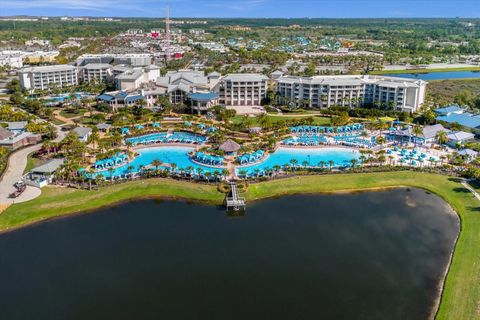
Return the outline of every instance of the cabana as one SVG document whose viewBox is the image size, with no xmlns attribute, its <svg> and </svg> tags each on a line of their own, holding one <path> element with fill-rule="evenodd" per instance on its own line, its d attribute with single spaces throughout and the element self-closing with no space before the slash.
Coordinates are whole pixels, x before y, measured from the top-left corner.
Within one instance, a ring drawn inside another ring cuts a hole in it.
<svg viewBox="0 0 480 320">
<path fill-rule="evenodd" d="M 237 152 L 241 147 L 239 144 L 234 141 L 230 139 L 229 139 L 219 146 L 219 150 L 221 150 L 225 152 L 227 154 L 235 155 Z"/>
</svg>

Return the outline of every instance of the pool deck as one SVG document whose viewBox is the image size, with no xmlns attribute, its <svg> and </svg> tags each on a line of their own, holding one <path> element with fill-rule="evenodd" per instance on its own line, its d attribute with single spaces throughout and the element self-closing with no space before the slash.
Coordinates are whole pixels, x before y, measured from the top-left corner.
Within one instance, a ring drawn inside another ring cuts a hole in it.
<svg viewBox="0 0 480 320">
<path fill-rule="evenodd" d="M 200 147 L 205 145 L 204 144 L 200 144 L 182 143 L 156 143 L 154 144 L 142 144 L 136 145 L 131 147 L 132 150 L 139 150 L 151 148 L 160 147 L 188 147 L 196 150 Z"/>
</svg>

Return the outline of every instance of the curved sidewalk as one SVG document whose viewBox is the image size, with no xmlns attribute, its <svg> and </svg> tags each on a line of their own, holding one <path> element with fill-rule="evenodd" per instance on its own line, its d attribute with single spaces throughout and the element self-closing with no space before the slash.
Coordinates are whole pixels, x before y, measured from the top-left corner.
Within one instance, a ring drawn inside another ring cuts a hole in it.
<svg viewBox="0 0 480 320">
<path fill-rule="evenodd" d="M 37 197 L 41 194 L 41 190 L 35 187 L 27 186 L 26 190 L 16 199 L 12 199 L 7 196 L 16 190 L 13 185 L 22 178 L 25 169 L 27 164 L 27 158 L 30 153 L 37 151 L 41 148 L 41 144 L 38 144 L 21 149 L 12 153 L 9 158 L 6 170 L 0 182 L 0 211 L 1 213 L 1 208 L 16 203 L 28 201 Z"/>
</svg>

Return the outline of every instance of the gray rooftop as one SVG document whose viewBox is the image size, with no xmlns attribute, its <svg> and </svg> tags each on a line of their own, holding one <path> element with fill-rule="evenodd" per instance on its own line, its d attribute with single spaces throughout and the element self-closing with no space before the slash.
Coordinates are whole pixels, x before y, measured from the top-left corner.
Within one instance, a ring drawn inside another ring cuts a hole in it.
<svg viewBox="0 0 480 320">
<path fill-rule="evenodd" d="M 264 75 L 260 74 L 251 74 L 247 73 L 243 74 L 238 73 L 236 74 L 229 74 L 223 79 L 229 81 L 245 82 L 262 81 L 270 79 Z"/>
<path fill-rule="evenodd" d="M 0 127 L 0 140 L 4 140 L 9 138 L 13 136 L 14 134 L 14 133 L 2 127 Z"/>
<path fill-rule="evenodd" d="M 36 173 L 47 174 L 51 174 L 55 172 L 64 162 L 63 158 L 59 159 L 55 159 L 51 160 L 46 163 L 31 170 L 31 172 Z"/>
<path fill-rule="evenodd" d="M 26 67 L 19 70 L 19 72 L 23 73 L 28 72 L 46 72 L 67 71 L 73 71 L 77 69 L 75 66 L 62 64 L 64 65 L 39 66 L 35 67 Z"/>
<path fill-rule="evenodd" d="M 323 85 L 340 86 L 345 85 L 358 86 L 366 84 L 374 84 L 386 87 L 390 87 L 394 88 L 399 87 L 418 87 L 426 83 L 425 81 L 416 79 L 411 79 L 395 77 L 379 76 L 348 75 L 337 75 L 335 76 L 317 76 L 309 77 L 287 76 L 282 76 L 276 80 L 280 83 L 287 83 L 291 84 L 295 83 L 314 84 Z"/>
<path fill-rule="evenodd" d="M 93 129 L 86 127 L 77 127 L 72 130 L 73 134 L 74 132 L 77 136 L 82 137 L 84 137 L 93 131 L 91 130 Z"/>
</svg>

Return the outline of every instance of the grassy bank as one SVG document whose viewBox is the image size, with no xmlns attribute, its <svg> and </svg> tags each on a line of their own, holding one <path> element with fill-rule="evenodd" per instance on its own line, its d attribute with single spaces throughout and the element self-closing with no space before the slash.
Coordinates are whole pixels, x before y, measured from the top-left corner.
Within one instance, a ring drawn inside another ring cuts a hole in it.
<svg viewBox="0 0 480 320">
<path fill-rule="evenodd" d="M 373 75 L 392 74 L 414 73 L 416 74 L 424 73 L 443 72 L 465 71 L 480 71 L 480 67 L 459 67 L 457 68 L 444 68 L 422 69 L 413 69 L 391 70 L 380 70 L 369 72 Z"/>
<path fill-rule="evenodd" d="M 245 197 L 250 201 L 269 197 L 299 193 L 310 193 L 357 190 L 401 186 L 417 187 L 426 189 L 445 199 L 459 214 L 462 220 L 462 231 L 460 235 L 447 279 L 437 319 L 480 319 L 480 249 L 480 217 L 479 210 L 480 202 L 455 179 L 443 176 L 423 173 L 405 172 L 391 172 L 389 173 L 355 174 L 298 177 L 250 185 Z M 158 196 L 207 201 L 220 204 L 223 197 L 214 187 L 162 179 L 154 179 L 146 181 L 137 181 L 105 188 L 98 191 L 81 191 L 59 188 L 47 188 L 39 198 L 27 203 L 14 205 L 0 215 L 0 229 L 5 230 L 56 216 L 89 210 L 121 201 L 137 198 Z"/>
</svg>

